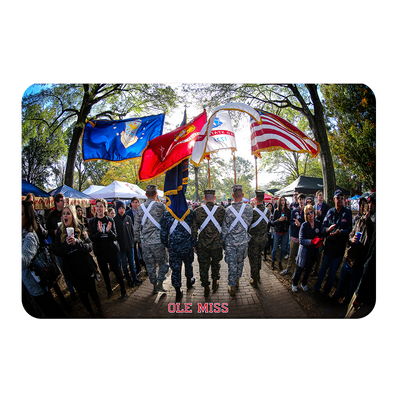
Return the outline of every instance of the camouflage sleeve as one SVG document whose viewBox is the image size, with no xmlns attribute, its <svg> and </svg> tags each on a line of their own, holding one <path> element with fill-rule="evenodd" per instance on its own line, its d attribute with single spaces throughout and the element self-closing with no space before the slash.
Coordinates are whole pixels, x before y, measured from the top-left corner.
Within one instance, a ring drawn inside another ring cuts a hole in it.
<svg viewBox="0 0 400 400">
<path fill-rule="evenodd" d="M 172 225 L 169 220 L 169 212 L 165 212 L 160 222 L 161 229 L 160 231 L 160 235 L 161 241 L 164 245 L 164 246 L 168 248 L 169 231 Z"/>
<path fill-rule="evenodd" d="M 191 229 L 191 234 L 195 241 L 195 243 L 197 243 L 198 235 L 198 231 L 201 225 L 201 222 L 197 219 L 200 219 L 200 213 L 199 215 L 200 208 L 198 208 L 194 211 L 193 216 L 193 223 Z"/>
<path fill-rule="evenodd" d="M 221 234 L 221 238 L 223 242 L 224 243 L 229 232 L 229 228 L 231 224 L 233 221 L 234 217 L 233 213 L 229 211 L 229 208 L 227 208 L 225 214 L 224 219 L 222 225 Z"/>
<path fill-rule="evenodd" d="M 140 243 L 141 241 L 141 221 L 143 214 L 143 212 L 140 205 L 135 213 L 133 231 L 134 229 L 134 240 L 136 243 Z"/>
</svg>

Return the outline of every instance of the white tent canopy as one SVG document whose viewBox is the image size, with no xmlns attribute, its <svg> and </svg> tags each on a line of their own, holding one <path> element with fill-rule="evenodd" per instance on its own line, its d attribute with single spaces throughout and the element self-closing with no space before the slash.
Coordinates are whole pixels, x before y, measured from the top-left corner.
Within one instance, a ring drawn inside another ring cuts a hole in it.
<svg viewBox="0 0 400 400">
<path fill-rule="evenodd" d="M 90 195 L 95 192 L 103 188 L 104 188 L 104 186 L 96 185 L 91 185 L 91 186 L 87 188 L 87 189 L 82 192 L 83 193 L 89 195 Z"/>
<path fill-rule="evenodd" d="M 133 196 L 143 200 L 147 198 L 145 194 L 145 191 L 136 185 L 125 182 L 115 181 L 107 186 L 97 191 L 90 194 L 90 196 L 96 199 L 101 198 L 108 200 L 116 198 L 130 200 Z"/>
</svg>

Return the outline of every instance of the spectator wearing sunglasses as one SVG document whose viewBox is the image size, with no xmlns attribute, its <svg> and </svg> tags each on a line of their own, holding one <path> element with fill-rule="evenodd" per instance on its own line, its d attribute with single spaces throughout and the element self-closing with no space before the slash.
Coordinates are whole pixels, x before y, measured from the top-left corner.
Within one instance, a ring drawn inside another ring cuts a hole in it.
<svg viewBox="0 0 400 400">
<path fill-rule="evenodd" d="M 352 228 L 352 215 L 350 210 L 344 206 L 344 194 L 339 188 L 334 194 L 335 207 L 331 208 L 327 213 L 322 225 L 322 235 L 326 237 L 324 254 L 321 266 L 316 283 L 313 289 L 313 293 L 318 293 L 326 274 L 327 278 L 323 291 L 325 301 L 329 300 L 329 295 L 333 285 L 335 277 L 344 255 L 348 238 Z"/>
<path fill-rule="evenodd" d="M 303 272 L 304 272 L 303 278 L 300 286 L 304 291 L 308 291 L 307 281 L 314 263 L 319 252 L 319 248 L 322 244 L 321 231 L 321 223 L 315 219 L 315 211 L 311 205 L 307 205 L 304 209 L 305 222 L 302 223 L 299 234 L 300 243 L 297 258 L 296 260 L 297 268 L 293 278 L 292 290 L 297 293 L 298 287 L 298 283 Z"/>
</svg>

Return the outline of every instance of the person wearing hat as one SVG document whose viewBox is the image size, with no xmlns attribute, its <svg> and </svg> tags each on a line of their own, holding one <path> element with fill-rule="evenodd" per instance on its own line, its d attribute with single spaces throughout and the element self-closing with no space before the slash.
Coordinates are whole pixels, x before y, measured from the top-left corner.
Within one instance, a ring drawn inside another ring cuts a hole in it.
<svg viewBox="0 0 400 400">
<path fill-rule="evenodd" d="M 322 236 L 326 237 L 325 244 L 324 255 L 318 277 L 313 289 L 313 293 L 319 292 L 323 281 L 328 273 L 323 292 L 325 301 L 329 299 L 329 295 L 332 288 L 337 271 L 342 261 L 346 247 L 349 234 L 352 228 L 352 215 L 350 210 L 344 206 L 344 194 L 339 188 L 334 194 L 335 207 L 331 208 L 327 213 L 322 225 Z"/>
<path fill-rule="evenodd" d="M 137 208 L 135 215 L 134 226 L 134 239 L 142 249 L 143 256 L 150 282 L 154 287 L 153 293 L 166 292 L 163 286 L 163 282 L 169 269 L 165 246 L 162 242 L 160 236 L 160 232 L 161 228 L 160 223 L 163 216 L 166 211 L 166 206 L 158 200 L 157 189 L 155 185 L 148 185 L 146 189 L 147 200 Z M 157 275 L 156 268 L 157 264 L 159 265 Z"/>
<path fill-rule="evenodd" d="M 251 275 L 250 284 L 254 287 L 258 287 L 258 283 L 260 279 L 260 272 L 262 263 L 261 254 L 264 248 L 266 242 L 269 220 L 271 212 L 270 209 L 264 206 L 264 191 L 260 190 L 255 190 L 256 198 L 255 196 L 256 203 L 253 212 L 253 216 L 250 227 L 249 232 L 251 239 L 248 246 L 248 256 L 250 265 Z"/>
<path fill-rule="evenodd" d="M 250 204 L 243 203 L 242 199 L 244 195 L 242 189 L 242 185 L 234 185 L 232 188 L 234 202 L 231 206 L 227 208 L 223 222 L 221 232 L 221 237 L 225 253 L 225 260 L 228 265 L 228 291 L 232 297 L 234 296 L 239 286 L 239 280 L 242 276 L 244 261 L 247 256 L 248 246 L 251 237 L 248 232 L 253 216 L 253 210 Z"/>
<path fill-rule="evenodd" d="M 116 202 L 117 213 L 114 218 L 117 234 L 117 239 L 120 249 L 119 256 L 125 277 L 129 286 L 141 285 L 143 283 L 137 277 L 135 270 L 134 257 L 134 252 L 133 248 L 134 242 L 133 223 L 131 218 L 125 212 L 125 205 L 121 200 Z M 131 277 L 130 277 L 127 265 L 128 263 L 131 274 Z"/>
<path fill-rule="evenodd" d="M 191 233 L 195 241 L 195 251 L 197 255 L 199 266 L 201 284 L 204 288 L 204 296 L 207 297 L 210 292 L 209 270 L 211 265 L 211 270 L 212 288 L 214 292 L 218 289 L 220 276 L 220 262 L 223 258 L 222 242 L 220 233 L 225 214 L 225 208 L 221 205 L 217 206 L 215 203 L 215 190 L 207 188 L 204 192 L 204 198 L 205 204 L 195 210 Z"/>
<path fill-rule="evenodd" d="M 181 288 L 182 284 L 182 262 L 185 266 L 185 272 L 187 289 L 191 289 L 195 282 L 193 274 L 194 248 L 195 242 L 191 234 L 191 228 L 193 221 L 193 210 L 188 208 L 186 212 L 181 219 L 177 219 L 172 210 L 168 207 L 161 220 L 160 225 L 160 235 L 161 241 L 168 250 L 169 256 L 169 265 L 172 271 L 171 278 L 171 282 L 176 292 L 176 302 L 180 302 L 183 295 Z"/>
</svg>

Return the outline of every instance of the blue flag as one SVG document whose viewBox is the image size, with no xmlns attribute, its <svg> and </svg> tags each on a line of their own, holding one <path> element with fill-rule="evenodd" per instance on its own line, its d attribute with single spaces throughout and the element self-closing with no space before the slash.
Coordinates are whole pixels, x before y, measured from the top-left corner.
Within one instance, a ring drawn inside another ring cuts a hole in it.
<svg viewBox="0 0 400 400">
<path fill-rule="evenodd" d="M 167 202 L 166 206 L 168 210 L 175 219 L 183 221 L 190 212 L 185 196 L 188 182 L 188 167 L 189 169 L 188 159 L 186 159 L 165 173 L 164 190 L 164 194 L 167 198 Z M 186 107 L 185 109 L 184 117 L 181 126 L 185 126 L 187 122 Z"/>
<path fill-rule="evenodd" d="M 161 135 L 163 130 L 165 114 L 161 114 L 139 118 L 134 118 L 116 121 L 96 120 L 87 122 L 82 139 L 82 157 L 84 161 L 100 159 L 111 161 L 120 161 L 140 157 L 142 152 L 147 146 L 149 141 Z"/>
<path fill-rule="evenodd" d="M 188 159 L 186 159 L 172 169 L 167 171 L 165 175 L 164 188 L 164 194 L 167 198 L 167 202 L 166 206 L 168 210 L 175 219 L 182 220 L 189 214 L 190 210 L 188 207 L 185 195 L 188 182 Z"/>
</svg>

